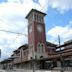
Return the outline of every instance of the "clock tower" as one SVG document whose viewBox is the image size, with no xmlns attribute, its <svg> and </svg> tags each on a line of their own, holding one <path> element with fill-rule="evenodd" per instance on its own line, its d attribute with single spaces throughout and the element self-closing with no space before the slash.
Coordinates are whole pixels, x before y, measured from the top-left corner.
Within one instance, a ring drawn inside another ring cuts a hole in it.
<svg viewBox="0 0 72 72">
<path fill-rule="evenodd" d="M 44 17 L 46 14 L 37 10 L 33 9 L 32 9 L 26 17 L 27 20 L 28 18 L 28 39 L 29 53 L 29 59 L 34 58 L 35 60 L 35 58 L 39 59 L 46 58 L 47 57 L 46 50 L 46 41 L 45 28 Z"/>
</svg>

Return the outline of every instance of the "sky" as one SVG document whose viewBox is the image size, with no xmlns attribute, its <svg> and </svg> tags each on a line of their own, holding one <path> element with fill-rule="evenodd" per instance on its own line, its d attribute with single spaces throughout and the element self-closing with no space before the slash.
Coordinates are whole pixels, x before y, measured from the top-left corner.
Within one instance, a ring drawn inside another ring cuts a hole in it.
<svg viewBox="0 0 72 72">
<path fill-rule="evenodd" d="M 13 52 L 15 50 L 20 46 L 24 44 L 28 43 L 28 36 L 27 38 L 28 33 L 27 30 L 28 22 L 25 18 L 26 16 L 32 8 L 35 9 L 36 9 L 43 12 L 47 14 L 45 17 L 45 21 L 46 37 L 46 41 L 52 42 L 53 43 L 58 44 L 58 35 L 60 36 L 61 44 L 65 43 L 64 42 L 72 39 L 72 0 L 0 0 L 0 48 L 2 53 L 1 56 L 0 60 L 2 60 L 6 58 L 10 57 L 10 56 Z M 9 31 L 19 33 L 21 34 L 18 34 L 6 32 L 4 31 Z"/>
</svg>

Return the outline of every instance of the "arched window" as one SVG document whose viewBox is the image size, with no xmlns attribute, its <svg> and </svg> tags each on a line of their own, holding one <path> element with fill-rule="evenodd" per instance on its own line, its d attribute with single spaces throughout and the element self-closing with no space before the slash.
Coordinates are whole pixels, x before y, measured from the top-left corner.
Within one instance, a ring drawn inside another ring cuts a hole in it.
<svg viewBox="0 0 72 72">
<path fill-rule="evenodd" d="M 40 43 L 40 41 L 37 45 L 37 52 L 39 53 L 43 53 L 45 48 L 43 43 Z"/>
<path fill-rule="evenodd" d="M 40 50 L 40 41 L 37 45 L 37 51 L 39 54 Z"/>
<path fill-rule="evenodd" d="M 42 52 L 44 52 L 44 48 L 43 44 L 41 44 Z"/>
<path fill-rule="evenodd" d="M 44 51 L 45 53 L 45 47 L 43 43 L 41 43 L 42 54 Z"/>
</svg>

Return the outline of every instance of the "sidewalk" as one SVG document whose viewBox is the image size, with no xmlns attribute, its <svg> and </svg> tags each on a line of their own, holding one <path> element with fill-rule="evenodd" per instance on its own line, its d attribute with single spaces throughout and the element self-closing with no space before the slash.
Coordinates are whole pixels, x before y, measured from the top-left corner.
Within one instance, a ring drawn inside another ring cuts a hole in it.
<svg viewBox="0 0 72 72">
<path fill-rule="evenodd" d="M 29 70 L 21 69 L 16 69 L 14 70 L 0 70 L 0 72 L 33 72 L 33 70 Z M 62 71 L 56 70 L 35 70 L 35 72 L 60 72 Z M 66 72 L 72 72 L 72 71 L 63 71 Z"/>
</svg>

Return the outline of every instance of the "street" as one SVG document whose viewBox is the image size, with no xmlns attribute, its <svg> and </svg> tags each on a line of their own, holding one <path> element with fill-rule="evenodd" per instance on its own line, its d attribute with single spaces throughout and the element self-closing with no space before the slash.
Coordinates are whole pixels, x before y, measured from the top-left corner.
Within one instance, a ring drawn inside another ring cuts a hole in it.
<svg viewBox="0 0 72 72">
<path fill-rule="evenodd" d="M 21 69 L 17 69 L 15 70 L 0 70 L 0 72 L 33 72 L 33 70 L 29 70 Z M 35 72 L 61 72 L 58 70 L 35 70 Z M 72 72 L 72 71 L 63 71 L 66 72 Z"/>
</svg>

